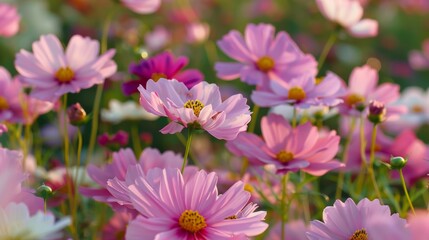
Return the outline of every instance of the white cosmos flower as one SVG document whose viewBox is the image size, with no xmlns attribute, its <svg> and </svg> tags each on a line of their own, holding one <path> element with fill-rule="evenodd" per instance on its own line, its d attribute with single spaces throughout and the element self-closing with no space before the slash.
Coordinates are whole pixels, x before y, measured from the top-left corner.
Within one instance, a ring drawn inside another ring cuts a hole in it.
<svg viewBox="0 0 429 240">
<path fill-rule="evenodd" d="M 62 237 L 61 230 L 70 224 L 70 218 L 65 218 L 57 222 L 55 222 L 54 216 L 39 212 L 32 216 L 30 216 L 29 211 L 26 205 L 22 203 L 19 204 L 11 203 L 4 209 L 0 209 L 0 239 L 39 240 L 44 240 L 57 239 Z"/>
<path fill-rule="evenodd" d="M 311 106 L 311 107 L 304 109 L 297 108 L 297 120 L 301 120 L 303 118 L 315 118 L 316 116 L 317 115 L 322 116 L 323 119 L 327 119 L 331 117 L 332 117 L 338 113 L 338 110 L 335 108 L 331 108 L 324 106 Z M 281 115 L 285 118 L 292 121 L 294 108 L 292 105 L 285 104 L 283 105 L 279 105 L 271 108 L 269 112 Z"/>
<path fill-rule="evenodd" d="M 102 120 L 107 122 L 118 123 L 125 120 L 155 120 L 159 117 L 150 113 L 149 113 L 134 101 L 129 101 L 122 103 L 115 99 L 114 99 L 109 102 L 109 109 L 101 109 L 101 116 Z"/>
</svg>

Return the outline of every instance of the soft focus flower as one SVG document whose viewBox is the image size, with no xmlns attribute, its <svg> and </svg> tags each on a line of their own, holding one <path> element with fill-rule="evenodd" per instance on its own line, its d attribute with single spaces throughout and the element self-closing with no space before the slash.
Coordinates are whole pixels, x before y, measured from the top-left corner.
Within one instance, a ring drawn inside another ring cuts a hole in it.
<svg viewBox="0 0 429 240">
<path fill-rule="evenodd" d="M 110 135 L 107 133 L 105 133 L 99 136 L 97 140 L 98 140 L 98 143 L 102 146 L 107 147 L 113 150 L 117 150 L 127 145 L 129 140 L 129 134 L 126 132 L 121 130 L 116 133 L 112 135 Z"/>
<path fill-rule="evenodd" d="M 356 205 L 352 199 L 348 198 L 344 203 L 338 200 L 331 206 L 325 208 L 323 212 L 323 222 L 317 220 L 311 222 L 310 230 L 306 233 L 309 240 L 318 240 L 322 239 L 329 240 L 348 239 L 352 240 L 367 239 L 386 239 L 405 240 L 409 239 L 405 227 L 406 221 L 400 218 L 398 214 L 391 215 L 389 207 L 381 204 L 378 199 L 371 201 L 366 198 L 362 200 Z"/>
<path fill-rule="evenodd" d="M 410 52 L 409 55 L 409 62 L 412 68 L 417 70 L 428 69 L 429 67 L 429 39 L 427 39 L 423 42 L 422 46 L 422 50 L 421 52 L 415 50 Z"/>
<path fill-rule="evenodd" d="M 275 30 L 273 26 L 268 24 L 249 24 L 246 28 L 244 38 L 238 31 L 234 30 L 225 35 L 222 40 L 218 40 L 218 45 L 223 52 L 231 58 L 239 63 L 225 62 L 220 62 L 216 63 L 215 67 L 218 77 L 225 80 L 233 80 L 239 78 L 246 83 L 260 87 L 269 85 L 270 80 L 276 80 L 281 79 L 288 81 L 303 74 L 307 74 L 315 76 L 317 72 L 317 63 L 312 55 L 303 53 L 296 44 L 286 32 L 281 32 L 274 36 Z"/>
<path fill-rule="evenodd" d="M 20 16 L 17 11 L 16 7 L 13 6 L 5 3 L 0 3 L 0 36 L 6 37 L 10 37 L 16 34 L 19 30 Z"/>
<path fill-rule="evenodd" d="M 161 26 L 158 26 L 154 28 L 152 32 L 150 32 L 146 33 L 144 37 L 145 41 L 145 46 L 149 51 L 154 52 L 163 49 L 171 40 L 171 35 L 165 27 Z"/>
<path fill-rule="evenodd" d="M 113 161 L 100 169 L 93 165 L 89 165 L 88 170 L 87 169 L 89 176 L 102 188 L 81 188 L 80 191 L 83 195 L 91 197 L 98 201 L 109 203 L 116 210 L 124 210 L 125 208 L 115 200 L 111 193 L 107 190 L 108 180 L 115 179 L 121 181 L 125 181 L 126 175 L 129 168 L 139 164 L 144 173 L 153 168 L 180 168 L 182 163 L 183 157 L 168 150 L 162 154 L 157 149 L 147 148 L 142 152 L 138 162 L 132 150 L 128 148 L 113 153 Z M 128 205 L 127 207 L 132 207 Z"/>
<path fill-rule="evenodd" d="M 308 229 L 304 222 L 301 220 L 291 220 L 293 221 L 288 221 L 285 225 L 285 238 L 281 239 L 281 223 L 276 224 L 270 231 L 270 233 L 268 237 L 268 239 L 272 240 L 307 240 L 306 233 L 307 229 Z"/>
<path fill-rule="evenodd" d="M 116 64 L 110 59 L 115 55 L 115 50 L 110 50 L 98 57 L 99 47 L 99 42 L 86 37 L 82 37 L 78 35 L 73 36 L 70 41 L 65 52 L 58 38 L 53 35 L 44 35 L 37 41 L 33 43 L 33 53 L 22 50 L 16 55 L 15 66 L 21 76 L 20 80 L 32 87 L 31 96 L 43 100 L 54 101 L 66 93 L 75 93 L 83 89 L 89 88 L 96 84 L 104 83 L 104 79 L 112 75 L 116 72 Z"/>
<path fill-rule="evenodd" d="M 4 68 L 0 66 L 0 122 L 4 121 L 8 121 L 17 122 L 22 118 L 22 109 L 20 99 L 20 94 L 22 90 L 22 87 L 18 81 L 12 79 L 8 71 Z"/>
<path fill-rule="evenodd" d="M 255 104 L 265 107 L 270 107 L 287 103 L 302 108 L 307 108 L 311 106 L 316 106 L 320 105 L 325 106 L 335 106 L 344 101 L 340 98 L 346 93 L 342 82 L 339 77 L 332 73 L 328 73 L 328 75 L 319 82 L 313 75 L 302 75 L 301 77 L 295 78 L 288 82 L 282 80 L 278 81 L 271 81 L 268 89 L 253 91 L 251 97 Z"/>
<path fill-rule="evenodd" d="M 7 126 L 3 124 L 0 124 L 0 136 L 7 132 L 8 130 Z"/>
<path fill-rule="evenodd" d="M 205 23 L 201 23 L 195 22 L 196 23 L 192 23 L 186 26 L 186 34 L 187 32 L 186 40 L 190 43 L 200 43 L 205 41 L 208 39 L 210 32 L 210 27 L 209 25 Z"/>
<path fill-rule="evenodd" d="M 64 218 L 56 223 L 53 215 L 46 214 L 39 212 L 34 215 L 30 215 L 29 211 L 26 205 L 22 203 L 19 204 L 11 203 L 4 209 L 0 208 L 0 239 L 34 239 L 39 240 L 44 239 L 48 240 L 61 238 L 62 236 L 61 230 L 70 224 L 70 218 Z"/>
<path fill-rule="evenodd" d="M 154 12 L 158 10 L 161 4 L 161 0 L 120 0 L 126 7 L 137 13 L 142 14 L 149 14 Z"/>
<path fill-rule="evenodd" d="M 182 82 L 189 88 L 191 88 L 198 83 L 202 81 L 204 77 L 201 72 L 195 69 L 192 69 L 181 71 L 188 63 L 188 58 L 184 56 L 181 56 L 176 59 L 172 53 L 168 52 L 164 52 L 154 56 L 146 60 L 144 59 L 137 63 L 130 64 L 129 68 L 129 72 L 139 77 L 139 79 L 126 82 L 122 87 L 125 94 L 128 95 L 139 92 L 138 91 L 139 84 L 146 88 L 147 81 L 151 79 L 155 82 L 162 78 L 169 79 L 176 79 L 180 82 Z"/>
<path fill-rule="evenodd" d="M 127 101 L 122 103 L 116 99 L 112 99 L 109 103 L 109 109 L 101 109 L 101 116 L 102 120 L 107 122 L 118 123 L 125 120 L 155 120 L 159 118 L 156 115 L 149 113 L 138 105 L 135 101 Z"/>
<path fill-rule="evenodd" d="M 429 223 L 429 213 L 426 211 L 420 210 L 422 211 L 417 211 L 415 215 L 413 214 L 409 214 L 408 223 L 408 228 L 411 234 L 411 238 L 409 239 L 416 240 L 426 240 L 429 235 L 429 227 L 428 229 Z"/>
<path fill-rule="evenodd" d="M 175 133 L 179 132 L 186 127 L 191 127 L 202 128 L 218 139 L 232 140 L 241 132 L 245 131 L 250 120 L 250 115 L 249 106 L 246 104 L 247 100 L 240 94 L 234 95 L 222 102 L 218 86 L 204 82 L 199 83 L 189 90 L 184 83 L 174 80 L 161 79 L 156 82 L 152 80 L 148 81 L 146 88 L 139 86 L 140 96 L 140 104 L 149 112 L 159 116 L 166 116 L 172 121 L 160 131 L 163 133 Z"/>
<path fill-rule="evenodd" d="M 328 119 L 338 114 L 338 110 L 335 108 L 331 108 L 324 106 L 312 106 L 308 108 L 303 108 L 294 107 L 293 105 L 285 104 L 283 105 L 279 105 L 271 108 L 269 112 L 272 113 L 280 115 L 289 120 L 293 120 L 293 113 L 295 108 L 296 108 L 296 117 L 298 121 L 311 120 L 321 120 Z"/>
<path fill-rule="evenodd" d="M 378 23 L 376 20 L 368 19 L 362 19 L 363 13 L 363 8 L 360 2 L 356 0 L 315 0 L 322 14 L 328 19 L 340 25 L 346 29 L 352 36 L 361 38 L 372 37 L 376 36 L 378 33 Z"/>
<path fill-rule="evenodd" d="M 130 197 L 134 206 L 140 215 L 130 223 L 127 229 L 126 238 L 131 240 L 140 239 L 143 235 L 149 239 L 155 239 L 163 237 L 174 239 L 230 239 L 235 235 L 255 236 L 260 234 L 269 226 L 263 222 L 266 212 L 262 211 L 254 212 L 254 207 L 244 210 L 251 195 L 243 189 L 243 183 L 239 181 L 223 194 L 218 195 L 217 188 L 217 177 L 215 173 L 209 174 L 202 170 L 197 172 L 188 178 L 184 178 L 178 169 L 165 169 L 161 172 L 159 185 L 144 178 L 137 178 L 134 184 L 128 187 Z"/>
<path fill-rule="evenodd" d="M 102 239 L 105 240 L 112 240 L 125 239 L 125 235 L 126 229 L 128 223 L 132 218 L 132 217 L 129 213 L 123 212 L 116 212 L 107 224 L 103 227 L 102 234 Z"/>
<path fill-rule="evenodd" d="M 338 150 L 340 137 L 337 136 L 335 131 L 331 131 L 325 136 L 321 135 L 316 128 L 309 123 L 297 126 L 294 130 L 289 124 L 289 122 L 279 115 L 271 114 L 266 117 L 262 118 L 261 127 L 263 139 L 254 134 L 248 133 L 242 133 L 233 141 L 227 142 L 227 148 L 238 156 L 243 156 L 248 157 L 251 162 L 257 164 L 272 164 L 277 168 L 277 172 L 284 173 L 284 172 L 301 170 L 310 174 L 318 176 L 322 175 L 329 171 L 343 166 L 340 162 L 333 160 Z"/>
</svg>

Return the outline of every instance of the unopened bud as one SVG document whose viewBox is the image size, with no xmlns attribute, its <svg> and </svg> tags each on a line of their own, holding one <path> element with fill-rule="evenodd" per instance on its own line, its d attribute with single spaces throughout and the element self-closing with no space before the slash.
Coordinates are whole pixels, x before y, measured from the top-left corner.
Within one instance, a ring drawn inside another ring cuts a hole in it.
<svg viewBox="0 0 429 240">
<path fill-rule="evenodd" d="M 391 168 L 394 169 L 399 170 L 403 168 L 406 164 L 407 163 L 407 159 L 403 159 L 405 158 L 399 156 L 395 157 L 391 157 L 390 162 Z"/>
<path fill-rule="evenodd" d="M 70 124 L 77 126 L 86 123 L 87 117 L 85 110 L 82 107 L 79 103 L 75 103 L 67 109 L 67 113 L 69 120 Z"/>
<path fill-rule="evenodd" d="M 53 193 L 52 188 L 44 184 L 39 187 L 38 187 L 36 191 L 36 195 L 42 198 L 46 201 L 48 199 L 53 196 Z"/>
<path fill-rule="evenodd" d="M 384 121 L 385 121 L 386 115 L 386 110 L 385 106 L 382 102 L 374 101 L 371 101 L 369 105 L 369 109 L 368 120 L 375 124 L 378 124 Z"/>
</svg>

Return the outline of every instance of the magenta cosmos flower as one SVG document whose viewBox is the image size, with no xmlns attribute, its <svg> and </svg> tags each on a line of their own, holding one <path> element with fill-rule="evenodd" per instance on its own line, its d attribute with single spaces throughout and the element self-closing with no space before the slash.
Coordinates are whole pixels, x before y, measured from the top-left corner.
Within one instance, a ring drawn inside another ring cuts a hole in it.
<svg viewBox="0 0 429 240">
<path fill-rule="evenodd" d="M 363 13 L 363 8 L 360 2 L 356 0 L 315 0 L 322 14 L 328 19 L 340 25 L 346 29 L 352 36 L 360 38 L 373 37 L 378 34 L 378 22 L 374 20 L 370 19 L 362 19 Z"/>
<path fill-rule="evenodd" d="M 310 230 L 306 233 L 309 240 L 359 240 L 366 239 L 370 240 L 377 239 L 409 240 L 408 235 L 405 227 L 406 223 L 405 219 L 400 218 L 398 214 L 391 215 L 389 207 L 385 205 L 381 205 L 378 199 L 371 201 L 366 198 L 362 200 L 356 205 L 354 201 L 350 198 L 343 202 L 337 200 L 333 206 L 326 207 L 323 212 L 323 222 L 317 220 L 311 222 Z"/>
<path fill-rule="evenodd" d="M 72 37 L 65 51 L 57 37 L 53 35 L 45 35 L 33 44 L 33 53 L 22 50 L 16 55 L 15 67 L 21 76 L 20 80 L 32 87 L 31 96 L 43 100 L 54 101 L 66 93 L 75 93 L 83 89 L 89 88 L 96 84 L 104 83 L 104 79 L 112 75 L 116 72 L 116 66 L 115 62 L 111 60 L 115 53 L 113 49 L 98 57 L 99 49 L 99 42 L 89 38 L 76 35 Z"/>
<path fill-rule="evenodd" d="M 129 72 L 139 77 L 139 79 L 124 83 L 122 87 L 125 94 L 130 95 L 134 93 L 138 93 L 139 84 L 145 87 L 149 79 L 157 82 L 160 78 L 171 79 L 175 79 L 185 84 L 189 89 L 204 79 L 203 74 L 199 71 L 195 69 L 192 69 L 181 71 L 188 63 L 188 58 L 184 56 L 181 56 L 176 59 L 172 53 L 168 52 L 164 52 L 146 60 L 142 59 L 138 64 L 132 63 L 129 68 Z"/>
<path fill-rule="evenodd" d="M 322 175 L 329 171 L 344 166 L 341 163 L 333 159 L 338 151 L 340 137 L 336 135 L 336 131 L 331 131 L 325 136 L 321 135 L 316 128 L 309 123 L 297 126 L 294 130 L 290 125 L 288 121 L 281 116 L 275 114 L 271 114 L 266 117 L 262 117 L 261 128 L 263 139 L 254 134 L 248 133 L 242 133 L 233 141 L 228 142 L 227 146 L 231 151 L 240 156 L 244 156 L 250 158 L 253 162 L 257 161 L 261 164 L 272 164 L 277 168 L 277 172 L 284 172 L 301 170 L 310 174 L 318 176 Z"/>
<path fill-rule="evenodd" d="M 178 169 L 164 169 L 159 177 L 160 182 L 155 184 L 143 178 L 136 179 L 134 184 L 128 187 L 130 197 L 134 206 L 141 215 L 131 222 L 127 229 L 126 240 L 141 239 L 142 235 L 149 239 L 184 239 L 188 240 L 207 239 L 231 239 L 235 237 L 244 235 L 248 237 L 259 235 L 269 226 L 263 221 L 267 212 L 263 211 L 255 212 L 254 204 L 246 206 L 251 194 L 243 189 L 244 183 L 238 182 L 223 194 L 219 195 L 216 187 L 217 177 L 215 173 L 207 173 L 203 170 L 195 172 L 192 176 L 184 178 Z"/>
<path fill-rule="evenodd" d="M 257 104 L 264 107 L 271 107 L 280 105 L 285 103 L 294 105 L 301 108 L 307 108 L 311 106 L 316 106 L 320 105 L 327 106 L 335 106 L 344 101 L 341 98 L 345 93 L 344 85 L 342 81 L 338 76 L 331 72 L 329 72 L 325 78 L 316 79 L 313 75 L 303 75 L 288 82 L 282 80 L 278 81 L 271 81 L 268 89 L 258 90 L 253 91 L 251 98 Z"/>
<path fill-rule="evenodd" d="M 9 37 L 13 36 L 14 35 L 18 32 L 19 28 L 20 16 L 17 11 L 15 7 L 5 3 L 0 3 L 0 36 Z"/>
<path fill-rule="evenodd" d="M 312 55 L 303 53 L 296 44 L 286 32 L 281 32 L 274 36 L 275 30 L 273 26 L 268 24 L 249 24 L 246 28 L 244 38 L 238 31 L 234 30 L 225 35 L 222 40 L 218 41 L 218 45 L 223 52 L 231 58 L 237 61 L 237 63 L 225 62 L 216 63 L 215 67 L 218 77 L 225 80 L 233 80 L 239 78 L 244 82 L 261 87 L 268 85 L 269 80 L 275 80 L 282 79 L 287 81 L 303 74 L 310 74 L 314 76 L 317 74 L 317 63 Z"/>
<path fill-rule="evenodd" d="M 234 95 L 222 102 L 220 92 L 217 85 L 204 82 L 200 82 L 189 90 L 184 83 L 174 80 L 161 79 L 156 82 L 152 80 L 148 81 L 146 88 L 139 86 L 140 96 L 140 104 L 149 112 L 159 116 L 166 116 L 172 121 L 160 131 L 163 133 L 176 133 L 182 131 L 184 127 L 202 128 L 218 139 L 232 140 L 241 132 L 246 131 L 247 125 L 250 121 L 250 115 L 249 106 L 246 104 L 247 100 L 240 94 Z"/>
<path fill-rule="evenodd" d="M 360 112 L 356 109 L 361 107 L 366 108 L 371 101 L 377 101 L 383 103 L 386 107 L 386 120 L 393 120 L 406 111 L 406 107 L 404 106 L 392 105 L 400 98 L 399 85 L 390 83 L 384 83 L 377 87 L 378 81 L 378 74 L 376 70 L 367 65 L 363 66 L 354 68 L 350 76 L 348 89 L 344 97 L 344 103 L 339 105 L 339 109 L 342 114 L 356 116 L 360 116 Z"/>
<path fill-rule="evenodd" d="M 154 12 L 158 10 L 161 4 L 161 0 L 121 0 L 122 4 L 123 4 L 128 8 L 133 11 L 140 14 L 149 14 Z"/>
<path fill-rule="evenodd" d="M 113 159 L 111 163 L 101 168 L 91 165 L 88 168 L 88 174 L 92 180 L 93 180 L 102 188 L 80 188 L 80 192 L 84 195 L 92 198 L 98 201 L 108 203 L 116 210 L 126 210 L 123 205 L 119 204 L 115 201 L 112 200 L 113 196 L 107 189 L 108 184 L 108 180 L 116 178 L 121 181 L 125 180 L 128 169 L 136 165 L 140 165 L 143 172 L 146 173 L 149 169 L 156 168 L 178 168 L 181 166 L 183 159 L 181 155 L 168 151 L 162 154 L 157 149 L 147 148 L 141 153 L 139 161 L 138 162 L 132 150 L 128 148 L 127 149 L 123 149 L 118 152 L 113 153 Z"/>
</svg>

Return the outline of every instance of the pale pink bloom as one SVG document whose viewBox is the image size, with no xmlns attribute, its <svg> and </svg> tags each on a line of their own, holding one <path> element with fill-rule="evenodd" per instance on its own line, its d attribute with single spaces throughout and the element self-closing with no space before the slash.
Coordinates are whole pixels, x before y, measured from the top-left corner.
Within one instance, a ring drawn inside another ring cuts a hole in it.
<svg viewBox="0 0 429 240">
<path fill-rule="evenodd" d="M 215 173 L 209 174 L 202 170 L 187 177 L 182 176 L 179 169 L 165 169 L 160 172 L 159 183 L 154 183 L 146 178 L 137 178 L 134 183 L 128 187 L 129 195 L 136 210 L 141 214 L 128 225 L 126 236 L 126 240 L 141 239 L 142 235 L 149 239 L 185 239 L 189 240 L 206 239 L 230 239 L 254 236 L 261 234 L 269 226 L 263 222 L 266 211 L 254 212 L 255 208 L 252 204 L 245 209 L 251 194 L 244 190 L 242 182 L 238 182 L 223 194 L 219 195 L 217 189 L 217 177 Z"/>
<path fill-rule="evenodd" d="M 157 149 L 147 148 L 141 153 L 139 161 L 136 158 L 132 150 L 128 148 L 114 153 L 112 162 L 101 168 L 99 168 L 93 165 L 89 165 L 88 170 L 88 174 L 92 180 L 93 180 L 102 188 L 80 188 L 80 191 L 83 195 L 91 197 L 97 201 L 109 203 L 116 210 L 126 210 L 122 205 L 115 202 L 112 195 L 108 190 L 108 180 L 117 179 L 120 181 L 125 181 L 126 175 L 129 168 L 137 165 L 141 165 L 141 169 L 145 174 L 149 169 L 156 168 L 179 168 L 182 164 L 183 158 L 178 154 L 168 151 L 162 154 Z"/>
<path fill-rule="evenodd" d="M 409 62 L 412 68 L 417 70 L 428 69 L 429 67 L 429 39 L 426 39 L 422 44 L 422 52 L 414 50 L 409 53 Z M 429 1 L 428 4 L 429 6 Z"/>
<path fill-rule="evenodd" d="M 131 215 L 125 212 L 116 212 L 110 220 L 106 225 L 104 225 L 102 232 L 102 239 L 105 240 L 112 240 L 125 239 L 125 235 L 126 229 L 128 222 L 132 219 Z"/>
<path fill-rule="evenodd" d="M 288 221 L 285 225 L 285 238 L 281 239 L 281 223 L 277 223 L 270 231 L 270 233 L 268 237 L 268 239 L 272 240 L 307 240 L 306 233 L 306 232 L 308 228 L 302 220 L 291 220 L 293 221 Z"/>
<path fill-rule="evenodd" d="M 17 11 L 16 7 L 13 6 L 5 3 L 0 3 L 0 36 L 9 37 L 10 37 L 16 34 L 19 30 L 20 16 Z"/>
<path fill-rule="evenodd" d="M 303 75 L 288 82 L 282 80 L 278 81 L 270 81 L 270 85 L 268 89 L 258 90 L 253 91 L 251 98 L 257 105 L 265 107 L 271 107 L 287 103 L 302 108 L 307 108 L 311 106 L 336 106 L 344 101 L 340 98 L 345 95 L 345 91 L 342 80 L 338 76 L 331 72 L 329 72 L 325 78 L 320 82 L 316 82 L 316 78 L 311 75 Z"/>
<path fill-rule="evenodd" d="M 171 40 L 171 35 L 170 33 L 165 27 L 161 26 L 157 26 L 150 32 L 146 33 L 144 37 L 145 41 L 145 46 L 149 51 L 154 52 L 155 52 L 164 48 Z"/>
<path fill-rule="evenodd" d="M 231 31 L 220 40 L 218 41 L 218 45 L 223 52 L 231 58 L 238 62 L 222 62 L 216 63 L 215 67 L 218 77 L 225 80 L 233 80 L 239 78 L 244 82 L 261 87 L 268 86 L 270 81 L 282 79 L 288 81 L 303 74 L 309 74 L 315 76 L 317 73 L 317 63 L 312 55 L 303 53 L 296 44 L 286 32 L 280 32 L 275 37 L 275 30 L 273 26 L 268 24 L 250 24 L 246 26 L 244 37 L 236 30 Z"/>
<path fill-rule="evenodd" d="M 15 66 L 20 75 L 20 80 L 32 87 L 31 96 L 39 99 L 53 102 L 66 93 L 75 93 L 83 89 L 89 88 L 97 84 L 102 84 L 106 78 L 112 75 L 116 72 L 116 63 L 110 59 L 115 55 L 115 50 L 110 50 L 98 57 L 99 51 L 99 42 L 90 38 L 77 35 L 72 37 L 65 51 L 57 37 L 53 35 L 42 35 L 40 40 L 33 43 L 33 54 L 23 49 L 16 55 Z"/>
<path fill-rule="evenodd" d="M 337 136 L 335 131 L 330 132 L 324 136 L 320 134 L 316 128 L 309 123 L 292 128 L 287 120 L 279 115 L 271 114 L 266 117 L 262 118 L 261 127 L 263 138 L 251 133 L 242 133 L 233 141 L 227 143 L 227 147 L 242 156 L 248 157 L 250 161 L 262 164 L 272 164 L 277 168 L 277 172 L 284 173 L 284 172 L 301 170 L 315 176 L 320 176 L 329 171 L 344 166 L 341 163 L 333 159 L 338 151 L 340 137 Z"/>
<path fill-rule="evenodd" d="M 427 239 L 429 235 L 429 215 L 428 211 L 420 210 L 416 212 L 416 215 L 410 213 L 409 215 L 408 222 L 408 230 L 409 230 L 411 234 L 411 238 L 409 239 L 416 240 L 427 240 Z"/>
<path fill-rule="evenodd" d="M 140 14 L 149 14 L 154 12 L 158 10 L 161 4 L 161 0 L 121 0 L 122 4 L 123 4 L 128 8 L 133 11 Z"/>
<path fill-rule="evenodd" d="M 190 24 L 186 26 L 186 38 L 187 42 L 192 43 L 200 43 L 205 41 L 208 39 L 210 32 L 210 26 L 206 23 L 202 23 L 196 22 Z"/>
<path fill-rule="evenodd" d="M 5 121 L 15 122 L 19 122 L 22 118 L 22 108 L 20 98 L 22 87 L 18 80 L 13 80 L 8 71 L 4 68 L 0 66 L 0 122 Z"/>
<path fill-rule="evenodd" d="M 410 239 L 405 227 L 406 223 L 404 219 L 400 218 L 398 214 L 391 215 L 389 207 L 385 205 L 381 205 L 378 199 L 371 201 L 366 198 L 360 201 L 357 205 L 352 199 L 348 198 L 344 203 L 338 200 L 331 206 L 325 208 L 323 212 L 323 222 L 317 220 L 311 222 L 310 230 L 306 233 L 309 240 L 325 240 L 368 239 L 385 239 L 406 240 Z"/>
<path fill-rule="evenodd" d="M 246 104 L 247 100 L 240 94 L 233 95 L 224 101 L 222 101 L 218 86 L 214 84 L 203 82 L 198 83 L 189 90 L 185 84 L 174 79 L 170 80 L 161 78 L 156 82 L 150 79 L 147 83 L 146 88 L 139 86 L 140 96 L 140 104 L 149 112 L 159 116 L 166 116 L 172 121 L 160 131 L 165 134 L 171 134 L 179 132 L 186 127 L 200 128 L 205 130 L 218 139 L 232 140 L 241 132 L 246 131 L 247 125 L 250 121 L 250 115 L 249 106 Z"/>
<path fill-rule="evenodd" d="M 362 19 L 364 10 L 360 2 L 356 0 L 316 0 L 319 9 L 324 16 L 331 21 L 337 23 L 346 29 L 352 36 L 360 38 L 373 37 L 378 34 L 378 23 L 376 20 L 368 19 Z"/>
</svg>

